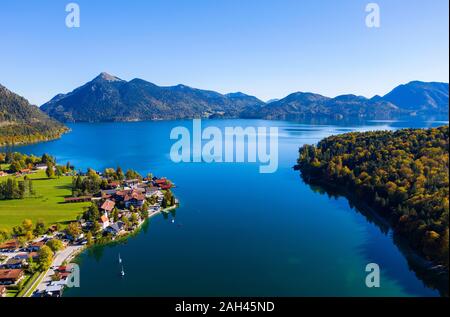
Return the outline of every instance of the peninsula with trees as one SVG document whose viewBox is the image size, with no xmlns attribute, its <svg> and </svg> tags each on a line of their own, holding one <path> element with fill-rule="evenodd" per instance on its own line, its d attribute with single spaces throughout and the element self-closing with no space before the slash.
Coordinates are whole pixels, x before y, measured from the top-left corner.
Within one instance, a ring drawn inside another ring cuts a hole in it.
<svg viewBox="0 0 450 317">
<path fill-rule="evenodd" d="M 89 169 L 85 173 L 77 171 L 69 162 L 60 166 L 52 156 L 45 154 L 40 157 L 13 152 L 0 153 L 0 290 L 8 296 L 61 296 L 70 275 L 65 266 L 74 256 L 85 248 L 97 244 L 102 244 L 124 238 L 136 232 L 148 218 L 161 212 L 168 212 L 177 207 L 178 202 L 171 190 L 174 186 L 170 180 L 149 174 L 144 177 L 132 169 L 124 172 L 121 168 L 108 168 L 101 172 Z"/>
<path fill-rule="evenodd" d="M 24 98 L 12 92 L 0 84 L 0 146 L 13 145 L 46 141 L 56 139 L 69 130 L 68 128 L 61 123 L 49 117 L 36 106 L 32 105 Z"/>
<path fill-rule="evenodd" d="M 422 129 L 406 129 L 395 131 L 354 132 L 325 138 L 316 145 L 304 145 L 299 149 L 298 167 L 301 171 L 303 179 L 309 183 L 322 185 L 340 190 L 345 195 L 361 201 L 389 221 L 394 231 L 406 239 L 411 247 L 421 255 L 432 262 L 436 267 L 442 266 L 448 277 L 449 243 L 449 126 L 443 126 L 438 128 Z"/>
</svg>

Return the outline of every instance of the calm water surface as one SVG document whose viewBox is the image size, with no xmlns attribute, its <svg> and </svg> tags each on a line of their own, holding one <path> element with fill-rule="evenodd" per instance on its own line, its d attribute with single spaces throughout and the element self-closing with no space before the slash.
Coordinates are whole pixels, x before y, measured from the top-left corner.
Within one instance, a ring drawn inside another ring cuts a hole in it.
<svg viewBox="0 0 450 317">
<path fill-rule="evenodd" d="M 101 170 L 108 167 L 134 168 L 144 175 L 150 172 L 158 176 L 168 176 L 178 187 L 174 190 L 182 205 L 175 212 L 167 216 L 159 215 L 149 220 L 141 231 L 124 244 L 94 248 L 80 255 L 81 287 L 66 290 L 65 296 L 300 296 L 439 296 L 438 292 L 425 286 L 410 269 L 405 258 L 394 243 L 391 232 L 385 232 L 352 207 L 344 197 L 334 198 L 311 189 L 292 168 L 296 161 L 299 146 L 306 143 L 312 144 L 329 135 L 354 131 L 437 126 L 449 123 L 434 121 L 412 122 L 375 121 L 352 124 L 305 124 L 277 121 L 245 120 L 203 120 L 203 126 L 214 125 L 222 129 L 227 126 L 278 126 L 280 131 L 278 172 L 271 174 L 260 174 L 256 163 L 224 164 L 189 163 L 175 164 L 170 160 L 169 153 L 172 142 L 169 138 L 171 128 L 182 125 L 192 129 L 192 121 L 82 124 L 70 124 L 72 132 L 55 141 L 21 147 L 20 151 L 40 155 L 45 152 L 56 156 L 59 162 L 69 161 L 78 168 L 85 169 L 89 167 Z M 365 266 L 373 261 L 381 267 L 381 288 L 370 289 L 365 286 Z M 126 274 L 124 278 L 119 277 L 118 253 L 123 259 Z"/>
</svg>

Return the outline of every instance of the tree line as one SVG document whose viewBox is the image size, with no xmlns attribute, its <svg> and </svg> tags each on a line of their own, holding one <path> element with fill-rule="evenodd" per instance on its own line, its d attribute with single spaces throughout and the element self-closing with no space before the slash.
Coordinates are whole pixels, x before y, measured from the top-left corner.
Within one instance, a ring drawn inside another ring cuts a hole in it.
<svg viewBox="0 0 450 317">
<path fill-rule="evenodd" d="M 316 145 L 305 145 L 299 149 L 298 165 L 305 179 L 311 182 L 316 182 L 346 189 L 347 193 L 351 192 L 390 220 L 395 230 L 407 238 L 413 248 L 427 258 L 448 267 L 449 223 L 449 126 L 426 129 L 406 129 L 395 131 L 381 131 L 358 133 L 357 132 L 328 137 L 321 141 Z"/>
</svg>

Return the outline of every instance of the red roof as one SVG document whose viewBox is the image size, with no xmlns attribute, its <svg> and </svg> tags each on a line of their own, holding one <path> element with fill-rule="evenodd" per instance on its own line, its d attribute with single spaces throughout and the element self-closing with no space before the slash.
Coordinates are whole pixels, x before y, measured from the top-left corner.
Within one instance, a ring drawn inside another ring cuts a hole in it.
<svg viewBox="0 0 450 317">
<path fill-rule="evenodd" d="M 115 206 L 115 202 L 114 202 L 110 200 L 107 200 L 102 204 L 101 209 L 111 212 L 114 208 Z"/>
<path fill-rule="evenodd" d="M 27 255 L 32 258 L 37 258 L 39 255 L 39 253 L 37 252 L 31 252 Z"/>
<path fill-rule="evenodd" d="M 2 244 L 0 244 L 0 249 L 15 249 L 19 247 L 19 244 L 17 240 L 10 240 L 6 242 L 5 242 Z"/>
<path fill-rule="evenodd" d="M 109 221 L 107 216 L 103 215 L 100 217 L 100 221 L 103 223 L 105 223 Z"/>
<path fill-rule="evenodd" d="M 71 275 L 71 272 L 62 272 L 61 274 L 60 272 L 60 276 L 63 280 L 64 279 Z"/>
<path fill-rule="evenodd" d="M 155 180 L 155 183 L 158 184 L 164 184 L 168 181 L 164 178 L 160 179 Z"/>
<path fill-rule="evenodd" d="M 19 269 L 10 269 L 12 270 L 7 269 L 3 269 L 1 270 L 0 271 L 0 280 L 16 280 L 20 278 L 23 274 L 23 270 Z"/>
<path fill-rule="evenodd" d="M 131 193 L 127 193 L 124 198 L 124 201 L 128 201 L 133 199 L 140 200 L 145 200 L 145 196 L 141 193 L 133 190 Z"/>
<path fill-rule="evenodd" d="M 123 196 L 127 195 L 127 193 L 131 192 L 128 190 L 124 190 L 122 191 L 117 191 L 116 194 L 118 196 Z"/>
</svg>

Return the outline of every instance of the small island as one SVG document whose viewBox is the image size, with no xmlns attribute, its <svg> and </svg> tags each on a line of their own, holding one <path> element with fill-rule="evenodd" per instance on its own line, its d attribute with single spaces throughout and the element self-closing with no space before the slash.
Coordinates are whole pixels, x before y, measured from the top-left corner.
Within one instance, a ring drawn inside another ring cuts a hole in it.
<svg viewBox="0 0 450 317">
<path fill-rule="evenodd" d="M 64 165 L 58 165 L 52 156 L 45 154 L 40 157 L 13 152 L 0 153 L 0 291 L 10 297 L 47 296 L 61 296 L 65 285 L 71 273 L 66 266 L 77 254 L 89 246 L 121 240 L 138 231 L 147 219 L 162 212 L 168 212 L 178 206 L 178 202 L 171 190 L 174 186 L 167 178 L 159 178 L 149 174 L 144 177 L 132 169 L 124 172 L 119 168 L 108 168 L 101 172 L 89 169 L 84 173 L 76 170 L 69 162 Z"/>
</svg>

